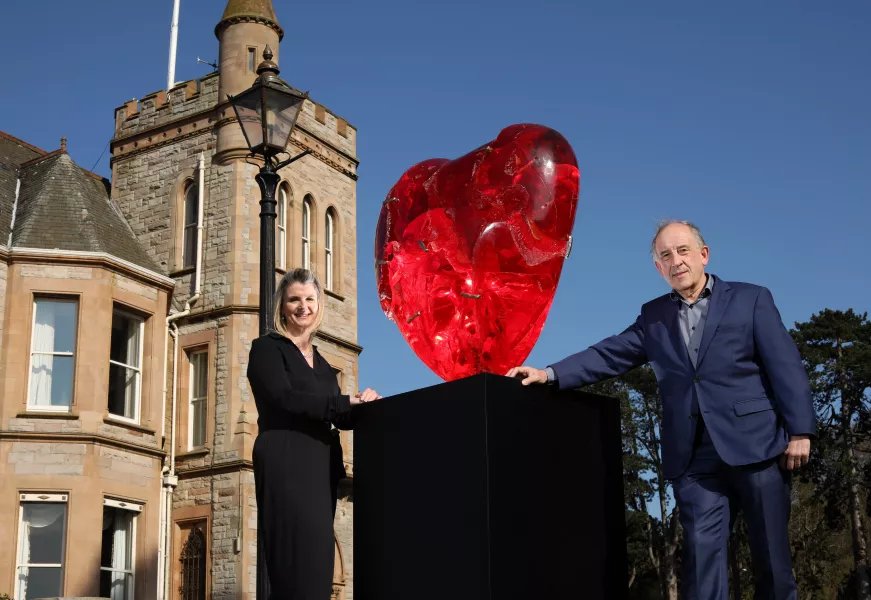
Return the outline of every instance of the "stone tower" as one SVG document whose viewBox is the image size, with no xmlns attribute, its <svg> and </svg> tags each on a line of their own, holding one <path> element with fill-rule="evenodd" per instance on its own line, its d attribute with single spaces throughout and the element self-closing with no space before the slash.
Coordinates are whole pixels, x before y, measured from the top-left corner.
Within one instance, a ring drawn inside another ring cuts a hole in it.
<svg viewBox="0 0 871 600">
<path fill-rule="evenodd" d="M 248 150 L 226 95 L 239 93 L 253 83 L 266 44 L 270 46 L 286 80 L 305 90 L 304 82 L 292 82 L 293 65 L 279 63 L 279 42 L 284 35 L 270 0 L 230 0 L 214 31 L 219 41 L 219 71 L 128 102 L 116 109 L 112 157 L 112 196 L 149 257 L 175 282 L 168 317 L 159 317 L 167 335 L 166 357 L 152 357 L 154 367 L 165 371 L 165 404 L 160 441 L 164 450 L 162 487 L 168 508 L 154 507 L 154 527 L 161 527 L 158 598 L 177 598 L 183 558 L 195 540 L 209 548 L 208 590 L 211 598 L 254 598 L 256 568 L 256 510 L 251 452 L 257 429 L 257 413 L 245 375 L 251 342 L 258 334 L 259 276 L 259 189 L 254 178 L 258 169 Z M 355 393 L 358 385 L 356 238 L 356 129 L 325 107 L 307 99 L 287 149 L 292 155 L 309 148 L 312 153 L 281 171 L 276 239 L 276 278 L 292 267 L 306 266 L 317 272 L 326 290 L 326 317 L 315 344 L 336 371 L 344 392 Z M 351 501 L 344 493 L 337 511 L 336 597 L 351 599 Z M 346 470 L 353 477 L 352 438 L 343 431 Z"/>
<path fill-rule="evenodd" d="M 219 42 L 219 61 L 220 77 L 218 97 L 221 102 L 226 102 L 228 95 L 236 95 L 250 87 L 256 77 L 256 68 L 262 60 L 263 51 L 267 45 L 273 50 L 274 60 L 279 65 L 279 43 L 283 37 L 283 31 L 277 22 L 271 0 L 230 0 L 220 22 L 214 30 Z M 217 161 L 247 156 L 247 148 L 241 129 L 236 122 L 226 119 L 234 115 L 232 108 L 226 105 L 221 111 L 219 124 L 217 128 Z"/>
</svg>

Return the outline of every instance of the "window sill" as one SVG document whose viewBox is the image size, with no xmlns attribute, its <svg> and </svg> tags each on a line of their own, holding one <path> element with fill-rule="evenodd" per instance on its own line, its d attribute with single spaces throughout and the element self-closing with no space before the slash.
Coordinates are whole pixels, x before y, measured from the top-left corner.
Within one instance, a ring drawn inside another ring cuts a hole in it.
<svg viewBox="0 0 871 600">
<path fill-rule="evenodd" d="M 329 289 L 324 289 L 325 293 L 329 296 L 333 297 L 341 302 L 345 302 L 345 297 Z"/>
<path fill-rule="evenodd" d="M 192 450 L 177 454 L 176 457 L 177 460 L 191 458 L 195 458 L 207 456 L 211 453 L 209 448 L 205 447 Z"/>
<path fill-rule="evenodd" d="M 104 415 L 103 421 L 104 423 L 126 428 L 143 433 L 156 436 L 156 431 L 152 429 L 121 419 L 113 417 L 110 415 Z"/>
<path fill-rule="evenodd" d="M 191 267 L 186 267 L 179 269 L 169 273 L 170 278 L 180 277 L 185 275 L 190 274 L 195 272 L 195 266 L 189 266 Z"/>
<path fill-rule="evenodd" d="M 27 411 L 16 414 L 16 418 L 44 418 L 66 420 L 78 420 L 80 415 L 76 412 L 70 412 Z"/>
</svg>

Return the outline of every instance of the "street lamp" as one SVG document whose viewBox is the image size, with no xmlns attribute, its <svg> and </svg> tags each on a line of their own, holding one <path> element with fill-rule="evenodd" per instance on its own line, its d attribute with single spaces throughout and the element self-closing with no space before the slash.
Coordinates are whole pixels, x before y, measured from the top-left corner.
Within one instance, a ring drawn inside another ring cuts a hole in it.
<svg viewBox="0 0 871 600">
<path fill-rule="evenodd" d="M 304 102 L 308 97 L 308 93 L 300 93 L 289 86 L 278 77 L 279 67 L 272 61 L 273 55 L 271 48 L 267 45 L 263 53 L 264 60 L 257 69 L 258 78 L 250 88 L 235 96 L 228 95 L 228 99 L 234 110 L 252 156 L 262 156 L 264 163 L 255 178 L 261 189 L 260 283 L 259 334 L 263 335 L 273 328 L 273 312 L 271 304 L 275 288 L 275 242 L 276 192 L 280 177 L 277 171 L 309 153 L 310 148 L 297 155 L 279 162 L 276 156 L 286 152 L 286 147 Z"/>
<path fill-rule="evenodd" d="M 278 78 L 279 68 L 272 60 L 273 54 L 271 48 L 267 45 L 263 53 L 264 60 L 257 68 L 258 78 L 250 88 L 235 96 L 228 95 L 228 100 L 234 110 L 252 157 L 263 157 L 263 165 L 255 178 L 261 188 L 260 237 L 260 280 L 259 335 L 264 335 L 274 327 L 272 301 L 275 290 L 275 242 L 276 192 L 280 178 L 278 171 L 282 168 L 310 153 L 310 148 L 284 161 L 278 161 L 277 156 L 286 152 L 286 147 L 304 102 L 308 97 L 307 93 L 301 94 Z M 257 577 L 256 599 L 265 600 L 269 597 L 269 583 L 262 545 L 262 527 L 258 508 Z"/>
</svg>

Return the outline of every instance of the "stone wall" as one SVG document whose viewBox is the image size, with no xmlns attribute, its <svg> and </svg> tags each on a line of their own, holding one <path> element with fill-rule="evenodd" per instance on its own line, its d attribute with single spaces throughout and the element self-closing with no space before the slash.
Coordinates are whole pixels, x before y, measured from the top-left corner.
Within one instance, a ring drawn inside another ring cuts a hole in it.
<svg viewBox="0 0 871 600">
<path fill-rule="evenodd" d="M 84 456 L 86 452 L 86 444 L 80 443 L 17 442 L 13 442 L 11 449 L 7 456 L 7 464 L 12 468 L 12 475 L 68 475 L 79 476 L 84 475 Z"/>
<path fill-rule="evenodd" d="M 312 133 L 337 149 L 349 156 L 356 157 L 356 130 L 343 119 L 335 115 L 325 107 L 313 101 L 306 101 L 298 118 L 297 126 L 304 130 Z"/>
<path fill-rule="evenodd" d="M 151 147 L 113 158 L 113 186 L 112 195 L 142 246 L 167 274 L 180 268 L 176 254 L 180 249 L 180 235 L 183 225 L 183 215 L 179 214 L 183 208 L 184 183 L 187 178 L 196 181 L 197 156 L 202 151 L 208 160 L 210 154 L 209 147 L 214 137 L 209 129 L 204 129 L 181 140 Z M 179 285 L 177 289 L 187 289 L 189 285 Z M 207 197 L 204 206 L 209 209 Z"/>
<path fill-rule="evenodd" d="M 82 430 L 82 423 L 80 419 L 76 418 L 69 419 L 28 417 L 16 417 L 9 419 L 8 430 L 12 432 L 58 433 L 80 433 Z"/>
<path fill-rule="evenodd" d="M 5 316 L 6 296 L 8 268 L 5 258 L 0 258 L 0 357 L 3 357 L 3 340 Z M 0 367 L 0 373 L 2 373 L 2 367 Z"/>
<path fill-rule="evenodd" d="M 252 519 L 244 514 L 251 511 L 247 497 L 249 489 L 253 492 L 253 474 L 249 471 L 235 471 L 187 478 L 182 472 L 173 499 L 173 514 L 185 514 L 184 509 L 208 506 L 209 530 L 212 562 L 211 567 L 211 596 L 214 600 L 236 598 L 242 582 L 241 562 L 243 558 L 236 550 L 244 550 L 246 538 L 254 541 L 254 554 L 250 560 L 256 559 L 256 511 Z"/>
<path fill-rule="evenodd" d="M 169 93 L 162 90 L 148 94 L 140 100 L 133 99 L 115 110 L 116 138 L 123 138 L 142 132 L 162 127 L 189 116 L 213 108 L 218 102 L 219 79 L 217 74 L 210 74 L 198 80 L 193 80 L 177 83 Z"/>
<path fill-rule="evenodd" d="M 6 458 L 6 464 L 11 468 L 11 475 L 62 475 L 83 476 L 88 472 L 103 479 L 146 488 L 154 488 L 159 486 L 159 460 L 153 457 L 143 455 L 118 448 L 73 441 L 68 442 L 17 441 L 12 443 Z M 96 471 L 87 468 L 86 454 L 91 454 L 95 457 Z M 94 448 L 93 453 L 88 452 L 89 447 Z"/>
<path fill-rule="evenodd" d="M 160 459 L 110 447 L 100 446 L 96 450 L 96 458 L 99 476 L 105 480 L 115 481 L 152 490 L 159 490 L 160 484 Z"/>
</svg>

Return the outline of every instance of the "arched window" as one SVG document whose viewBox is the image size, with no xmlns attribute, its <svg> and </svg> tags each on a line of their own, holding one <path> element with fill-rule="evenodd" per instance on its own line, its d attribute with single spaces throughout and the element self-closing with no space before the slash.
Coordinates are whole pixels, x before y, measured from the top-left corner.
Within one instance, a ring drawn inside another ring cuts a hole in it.
<svg viewBox="0 0 871 600">
<path fill-rule="evenodd" d="M 307 195 L 303 200 L 302 213 L 302 267 L 306 269 L 311 269 L 311 257 L 310 253 L 311 247 L 311 227 L 312 205 L 311 197 Z"/>
<path fill-rule="evenodd" d="M 196 257 L 197 230 L 198 204 L 198 186 L 194 183 L 190 183 L 186 188 L 184 197 L 183 250 L 183 267 L 191 267 L 195 265 Z"/>
<path fill-rule="evenodd" d="M 181 571 L 180 600 L 206 600 L 206 553 L 205 534 L 198 525 L 191 528 L 188 537 L 184 543 L 180 557 Z"/>
<path fill-rule="evenodd" d="M 326 223 L 325 238 L 325 274 L 324 285 L 325 289 L 334 289 L 334 250 L 336 234 L 336 221 L 333 209 L 327 209 L 325 223 Z"/>
<path fill-rule="evenodd" d="M 286 220 L 287 214 L 288 198 L 287 187 L 283 185 L 279 188 L 277 201 L 276 236 L 276 266 L 281 269 L 286 269 L 287 243 L 287 225 Z"/>
</svg>

